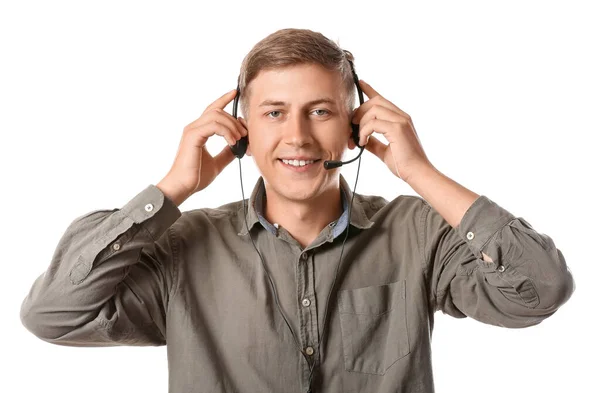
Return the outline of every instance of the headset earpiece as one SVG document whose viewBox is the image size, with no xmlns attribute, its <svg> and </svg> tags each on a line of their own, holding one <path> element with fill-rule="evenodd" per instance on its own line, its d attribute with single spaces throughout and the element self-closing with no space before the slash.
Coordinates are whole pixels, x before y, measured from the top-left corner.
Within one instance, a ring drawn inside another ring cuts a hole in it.
<svg viewBox="0 0 600 393">
<path fill-rule="evenodd" d="M 241 137 L 232 147 L 230 144 L 230 149 L 237 158 L 242 159 L 246 152 L 248 144 L 248 135 Z M 238 76 L 238 83 L 236 91 L 236 95 L 233 102 L 232 116 L 237 120 L 237 110 L 240 93 L 239 80 Z"/>
<path fill-rule="evenodd" d="M 360 136 L 359 135 L 359 125 L 357 124 L 351 123 L 352 129 L 352 137 L 354 142 L 357 147 L 359 147 Z"/>
<path fill-rule="evenodd" d="M 247 150 L 248 142 L 248 136 L 244 136 L 238 140 L 235 145 L 231 146 L 230 147 L 234 155 L 238 158 L 243 158 Z"/>
</svg>

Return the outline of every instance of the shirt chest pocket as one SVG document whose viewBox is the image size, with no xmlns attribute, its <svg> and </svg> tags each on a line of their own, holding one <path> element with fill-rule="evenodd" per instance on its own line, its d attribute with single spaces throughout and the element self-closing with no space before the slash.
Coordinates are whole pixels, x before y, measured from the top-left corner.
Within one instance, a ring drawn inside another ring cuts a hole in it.
<svg viewBox="0 0 600 393">
<path fill-rule="evenodd" d="M 338 296 L 338 308 L 340 317 L 345 369 L 349 371 L 384 375 L 387 369 L 399 359 L 410 353 L 406 313 L 406 280 L 376 286 L 341 290 Z"/>
</svg>

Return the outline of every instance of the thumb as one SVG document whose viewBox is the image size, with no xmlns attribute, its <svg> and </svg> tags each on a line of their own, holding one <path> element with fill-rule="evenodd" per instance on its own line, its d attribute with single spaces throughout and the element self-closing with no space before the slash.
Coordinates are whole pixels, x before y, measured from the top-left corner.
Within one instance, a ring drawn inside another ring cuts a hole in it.
<svg viewBox="0 0 600 393">
<path fill-rule="evenodd" d="M 367 144 L 365 147 L 367 150 L 377 156 L 380 160 L 385 162 L 384 159 L 385 155 L 385 151 L 387 147 L 388 146 L 376 138 L 374 137 L 370 137 Z"/>
<path fill-rule="evenodd" d="M 214 157 L 215 163 L 216 168 L 218 173 L 221 173 L 223 169 L 233 161 L 236 157 L 231 150 L 230 146 L 226 145 L 218 155 Z"/>
</svg>

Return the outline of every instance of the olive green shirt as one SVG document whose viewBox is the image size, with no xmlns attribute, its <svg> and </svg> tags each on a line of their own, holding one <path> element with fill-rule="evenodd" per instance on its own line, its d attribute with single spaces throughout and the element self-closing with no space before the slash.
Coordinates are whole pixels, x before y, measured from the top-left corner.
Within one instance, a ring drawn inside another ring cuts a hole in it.
<svg viewBox="0 0 600 393">
<path fill-rule="evenodd" d="M 92 211 L 73 220 L 60 240 L 48 269 L 34 283 L 21 308 L 21 322 L 36 336 L 51 343 L 70 346 L 167 345 L 170 393 L 213 392 L 307 392 L 309 375 L 307 360 L 315 363 L 313 392 L 366 392 L 371 393 L 434 392 L 431 347 L 434 313 L 438 310 L 457 318 L 470 317 L 487 324 L 517 329 L 538 324 L 568 300 L 576 287 L 563 255 L 549 236 L 535 231 L 525 219 L 517 217 L 482 195 L 469 207 L 457 228 L 453 228 L 422 197 L 401 195 L 390 201 L 378 196 L 356 194 L 351 207 L 350 229 L 330 302 L 325 304 L 335 275 L 346 230 L 352 191 L 340 174 L 343 215 L 323 229 L 316 239 L 304 249 L 283 227 L 268 222 L 263 215 L 266 198 L 263 179 L 259 179 L 247 204 L 248 235 L 242 201 L 183 212 L 151 184 L 119 209 Z M 249 236 L 254 240 L 277 291 L 278 301 L 305 353 L 301 353 L 279 311 L 261 261 Z M 494 262 L 483 261 L 482 252 L 490 256 Z M 328 321 L 322 334 L 326 307 Z"/>
</svg>

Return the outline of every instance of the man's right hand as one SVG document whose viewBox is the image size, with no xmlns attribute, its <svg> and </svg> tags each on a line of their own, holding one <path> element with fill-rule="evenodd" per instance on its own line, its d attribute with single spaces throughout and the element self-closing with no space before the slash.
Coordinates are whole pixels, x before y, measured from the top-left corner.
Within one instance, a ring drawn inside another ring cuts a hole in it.
<svg viewBox="0 0 600 393">
<path fill-rule="evenodd" d="M 185 127 L 174 163 L 168 173 L 156 186 L 174 203 L 178 206 L 191 195 L 207 187 L 235 157 L 229 145 L 233 145 L 243 136 L 247 136 L 247 131 L 240 121 L 224 111 L 225 106 L 234 99 L 237 90 L 232 90 L 221 97 L 208 106 L 199 118 Z M 210 155 L 205 146 L 208 138 L 216 134 L 226 139 L 228 144 L 219 154 L 214 157 Z"/>
</svg>

